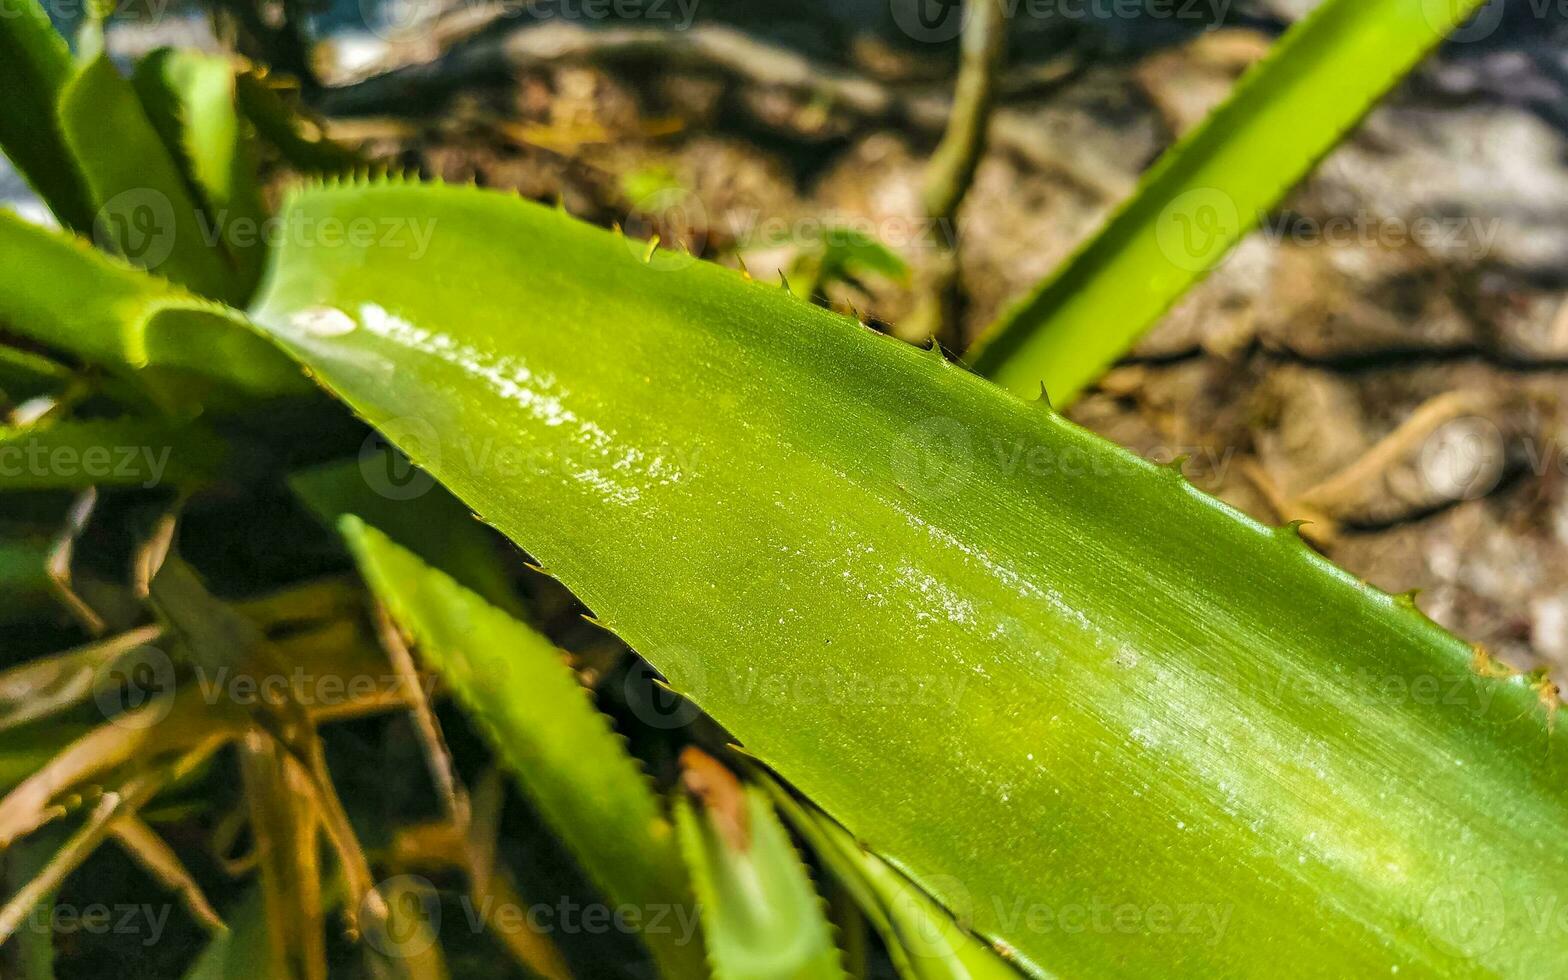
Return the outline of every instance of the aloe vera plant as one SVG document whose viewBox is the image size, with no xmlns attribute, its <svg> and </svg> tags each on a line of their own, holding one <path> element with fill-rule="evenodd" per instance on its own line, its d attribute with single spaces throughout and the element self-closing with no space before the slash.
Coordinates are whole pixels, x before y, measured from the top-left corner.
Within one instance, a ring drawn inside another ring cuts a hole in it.
<svg viewBox="0 0 1568 980">
<path fill-rule="evenodd" d="M 229 472 L 221 441 L 232 426 L 352 554 L 373 598 L 452 691 L 517 784 L 606 899 L 648 910 L 698 901 L 701 932 L 643 934 L 655 967 L 666 977 L 838 977 L 845 966 L 815 886 L 830 877 L 882 939 L 901 977 L 1275 975 L 1553 976 L 1568 968 L 1555 925 L 1568 897 L 1568 811 L 1555 687 L 1544 675 L 1519 675 L 1311 551 L 1292 527 L 1263 527 L 1155 466 L 985 379 L 729 269 L 683 258 L 504 194 L 359 174 L 310 184 L 286 198 L 276 247 L 263 254 L 176 245 L 160 278 L 76 239 L 0 216 L 0 326 L 33 346 L 3 362 L 45 390 L 85 364 L 123 414 L 110 421 L 49 417 L 4 436 L 83 451 L 108 439 L 167 443 L 188 466 L 163 484 L 192 495 Z M 0 842 L 57 819 L 68 793 L 131 768 L 125 799 L 151 799 L 136 756 L 180 773 L 229 742 L 238 745 L 266 902 L 247 902 L 194 975 L 232 975 L 226 961 L 267 955 L 310 977 L 321 955 L 278 955 L 281 929 L 319 928 L 327 898 L 313 873 L 318 828 L 330 844 L 355 933 L 386 935 L 393 918 L 331 780 L 315 729 L 333 712 L 197 701 L 189 688 L 86 731 L 35 727 L 79 693 L 32 715 L 8 763 Z M 250 74 L 228 80 L 213 63 L 161 55 L 128 82 L 96 54 L 69 64 L 34 20 L 0 24 L 0 43 L 29 55 L 32 118 L 50 118 L 31 151 L 83 178 L 60 189 L 28 171 L 69 229 L 76 186 L 94 205 L 128 173 L 93 147 L 80 85 L 114 105 L 185 223 L 258 213 L 245 127 L 298 138 Z M 741 746 L 748 786 L 688 776 L 664 801 L 549 640 L 528 624 L 487 537 L 457 502 L 514 542 Z M 192 668 L 368 670 L 361 624 L 325 601 L 235 605 L 208 593 L 163 528 L 137 553 L 141 592 Z M 381 449 L 301 469 L 257 421 L 282 407 L 337 424 L 305 374 L 427 471 L 434 483 L 385 484 Z M 64 553 L 31 537 L 0 550 L 0 575 L 39 591 L 44 555 Z M 448 772 L 459 864 L 488 882 L 470 816 Z M 387 707 L 422 712 L 433 769 L 441 771 L 440 735 L 421 699 L 384 696 L 346 706 L 347 717 Z M 391 219 L 431 232 L 402 242 L 311 235 Z M 1279 56 L 1272 78 L 1315 64 L 1300 48 L 1341 64 L 1319 32 Z M 1329 4 L 1310 30 L 1409 22 Z M 447 975 L 438 955 L 393 957 L 416 980 Z M 565 975 L 561 956 L 536 944 L 524 960 L 535 973 Z M 1091 344 L 1065 371 L 1079 378 L 1111 350 Z M 317 161 L 336 154 L 307 140 L 293 149 Z M 33 139 L 0 126 L 6 150 Z M 1443 5 L 1434 32 L 1462 14 Z"/>
<path fill-rule="evenodd" d="M 1255 973 L 1295 956 L 1326 976 L 1403 969 L 1440 974 L 1550 972 L 1559 950 L 1532 940 L 1528 908 L 1558 902 L 1563 877 L 1548 844 L 1566 819 L 1556 761 L 1561 741 L 1539 680 L 1488 677 L 1475 652 L 1410 607 L 1332 568 L 1288 528 L 1264 528 L 1188 486 L 1176 471 L 1144 462 L 952 365 L 718 267 L 651 268 L 628 242 L 539 206 L 461 188 L 347 184 L 299 193 L 285 209 L 289 221 L 388 213 L 439 216 L 438 230 L 421 261 L 394 252 L 281 248 L 252 318 L 375 426 L 416 419 L 452 440 L 415 453 L 434 475 L 531 554 L 755 754 L 948 906 L 970 908 L 972 927 L 1030 973 Z M 1060 908 L 1165 908 L 1189 926 L 1120 936 L 1109 959 L 1104 936 L 1038 925 Z M 1506 880 L 1510 900 L 1479 936 L 1454 929 L 1445 895 Z M 498 480 L 470 449 L 492 442 L 526 447 L 529 465 Z M 1434 703 L 1413 691 L 1435 684 L 1459 704 Z M 435 279 L 418 269 L 462 269 Z"/>
</svg>

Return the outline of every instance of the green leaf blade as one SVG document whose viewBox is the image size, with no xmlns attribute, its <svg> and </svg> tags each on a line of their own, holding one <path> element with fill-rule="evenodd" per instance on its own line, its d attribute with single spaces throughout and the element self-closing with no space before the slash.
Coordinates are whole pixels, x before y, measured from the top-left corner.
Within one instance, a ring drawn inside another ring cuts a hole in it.
<svg viewBox="0 0 1568 980">
<path fill-rule="evenodd" d="M 1557 972 L 1568 948 L 1538 941 L 1527 910 L 1568 898 L 1564 741 L 1528 680 L 1480 677 L 1467 645 L 1311 553 L 1293 533 L 1259 526 L 1156 467 L 962 370 L 720 268 L 656 252 L 534 205 L 468 189 L 346 185 L 302 193 L 285 210 L 289 222 L 395 214 L 437 219 L 427 247 L 292 248 L 279 251 L 254 318 L 376 426 L 417 418 L 447 439 L 407 451 L 488 521 L 513 538 L 759 757 L 947 907 L 971 908 L 974 932 L 1015 950 L 1021 968 L 1073 976 L 1266 976 L 1286 961 L 1312 976 Z M 1502 896 L 1479 932 L 1456 927 L 1447 899 L 1471 886 Z M 1124 907 L 1141 928 L 1060 929 L 1060 912 Z M 503 466 L 474 448 L 509 446 L 523 462 Z"/>
<path fill-rule="evenodd" d="M 691 898 L 674 831 L 645 776 L 551 642 L 450 579 L 356 518 L 347 517 L 340 526 L 373 592 L 386 604 L 393 619 L 413 635 L 426 662 L 441 673 L 495 747 L 499 757 L 604 894 L 616 904 L 633 906 L 644 922 L 679 923 L 690 912 Z M 702 976 L 702 945 L 698 939 L 672 926 L 640 932 L 664 972 L 675 979 Z"/>
<path fill-rule="evenodd" d="M 954 917 L 878 857 L 862 849 L 844 829 L 819 812 L 796 801 L 771 778 L 765 784 L 771 798 L 822 861 L 845 886 L 884 941 L 899 975 L 907 980 L 1016 980 L 1021 974 L 992 949 L 962 929 Z"/>
<path fill-rule="evenodd" d="M 231 459 L 228 446 L 216 434 L 196 423 L 157 418 L 126 417 L 113 419 L 73 420 L 12 430 L 0 425 L 0 491 L 84 489 L 88 487 L 138 487 L 146 490 L 162 486 L 191 487 L 221 477 Z"/>
<path fill-rule="evenodd" d="M 161 48 L 139 61 L 132 81 L 148 116 L 166 149 L 182 169 L 208 229 L 215 229 L 220 246 L 236 268 L 238 296 L 247 297 L 258 282 L 265 256 L 265 213 L 256 174 L 257 162 L 246 126 L 237 104 L 235 70 L 229 59 L 189 50 Z"/>
<path fill-rule="evenodd" d="M 57 99 L 75 70 L 66 41 L 55 31 L 42 5 L 34 0 L 5 0 L 4 10 L 0 10 L 0 93 L 0 148 L 64 226 L 83 233 L 91 231 L 94 212 L 85 185 L 66 146 L 56 113 Z"/>
<path fill-rule="evenodd" d="M 384 447 L 366 447 L 355 460 L 333 462 L 294 472 L 287 480 L 290 488 L 326 528 L 335 532 L 348 514 L 381 531 L 494 606 L 515 617 L 523 613 L 498 554 L 493 537 L 464 506 L 425 474 L 400 472 L 409 466 Z"/>
<path fill-rule="evenodd" d="M 0 281 L 0 328 L 125 375 L 148 373 L 171 383 L 148 386 L 152 395 L 209 394 L 216 388 L 255 398 L 305 395 L 311 388 L 296 366 L 253 332 L 231 311 L 142 272 L 117 259 L 94 250 L 84 240 L 32 225 L 0 208 L 0 246 L 7 258 L 7 273 Z M 192 379 L 204 383 L 191 390 Z"/>
<path fill-rule="evenodd" d="M 84 35 L 80 66 L 60 92 L 57 110 L 65 142 L 85 181 L 94 209 L 93 234 L 100 243 L 112 247 L 132 263 L 209 298 L 242 303 L 246 297 L 235 268 L 220 246 L 218 231 L 208 226 L 174 157 L 164 145 L 130 81 L 122 76 L 102 47 L 103 40 L 95 31 Z"/>
<path fill-rule="evenodd" d="M 715 980 L 779 980 L 786 977 L 807 980 L 840 980 L 844 976 L 822 903 L 807 872 L 765 794 L 754 788 L 743 791 L 738 801 L 746 810 L 749 838 L 743 846 L 729 840 L 714 821 L 683 798 L 675 811 L 680 840 L 699 897 Z"/>
<path fill-rule="evenodd" d="M 1030 295 L 1003 314 L 982 336 L 965 358 L 976 371 L 1021 395 L 1033 396 L 1043 383 L 1057 405 L 1065 405 L 1130 348 L 1190 287 L 1199 282 L 1395 83 L 1485 0 L 1326 0 L 1278 41 L 1268 56 L 1239 81 L 1229 100 L 1160 159 L 1112 219 Z"/>
</svg>

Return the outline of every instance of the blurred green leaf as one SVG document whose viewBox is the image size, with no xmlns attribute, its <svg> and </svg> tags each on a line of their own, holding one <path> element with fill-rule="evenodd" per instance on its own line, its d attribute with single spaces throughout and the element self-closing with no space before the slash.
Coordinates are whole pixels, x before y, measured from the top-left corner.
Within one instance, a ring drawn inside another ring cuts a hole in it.
<svg viewBox="0 0 1568 980">
<path fill-rule="evenodd" d="M 192 486 L 223 476 L 232 457 L 227 443 L 198 422 L 166 419 L 127 417 L 109 420 L 67 421 L 18 429 L 0 428 L 0 491 L 43 490 L 118 486 L 125 487 Z"/>
<path fill-rule="evenodd" d="M 211 396 L 258 397 L 307 394 L 312 388 L 296 366 L 248 328 L 242 319 L 227 309 L 139 271 L 67 235 L 38 228 L 0 208 L 0 248 L 6 256 L 6 275 L 0 279 L 0 327 L 45 346 L 128 375 L 143 373 L 148 396 L 166 401 L 191 401 Z"/>
<path fill-rule="evenodd" d="M 289 486 L 326 528 L 336 534 L 344 515 L 352 515 L 389 535 L 393 539 L 489 603 L 516 617 L 523 611 L 500 560 L 496 537 L 474 518 L 470 510 L 425 473 L 413 470 L 401 455 L 387 448 L 367 446 L 357 459 L 331 463 L 296 472 L 289 477 Z"/>
<path fill-rule="evenodd" d="M 13 937 L 21 970 L 21 980 L 56 980 L 55 965 L 54 929 L 49 926 L 54 922 L 56 890 L 49 893 L 40 900 Z M 65 833 L 58 828 L 47 828 L 12 846 L 7 852 L 4 865 L 6 893 L 13 892 L 44 870 L 52 856 L 65 840 Z"/>
<path fill-rule="evenodd" d="M 0 403 L 18 404 L 29 399 L 63 387 L 71 377 L 69 369 L 53 360 L 36 354 L 0 344 Z"/>
<path fill-rule="evenodd" d="M 51 721 L 8 731 L 0 741 L 0 794 L 7 792 L 40 770 L 52 758 L 90 730 L 88 725 Z"/>
<path fill-rule="evenodd" d="M 950 912 L 880 858 L 861 847 L 849 832 L 815 809 L 798 802 L 769 777 L 766 785 L 774 802 L 837 880 L 854 896 L 855 901 L 885 943 L 896 969 L 904 980 L 1016 980 L 1022 974 L 985 943 L 966 931 Z"/>
<path fill-rule="evenodd" d="M 51 587 L 47 571 L 49 554 L 52 543 L 48 535 L 24 533 L 14 529 L 0 530 L 0 594 L 6 598 L 0 605 L 0 624 L 28 618 L 52 606 Z"/>
<path fill-rule="evenodd" d="M 702 941 L 681 927 L 695 912 L 675 836 L 646 777 L 604 715 L 599 713 L 560 652 L 546 639 L 354 517 L 346 517 L 341 528 L 374 594 L 385 604 L 394 621 L 415 638 L 422 660 L 443 677 L 496 751 L 498 757 L 607 898 L 650 926 L 640 933 L 664 974 L 677 979 L 702 976 Z"/>
<path fill-rule="evenodd" d="M 262 894 L 260 888 L 251 888 L 237 907 L 226 912 L 225 919 L 228 930 L 214 937 L 185 974 L 183 980 L 277 980 L 266 975 L 266 965 L 268 961 L 268 928 Z"/>
<path fill-rule="evenodd" d="M 1325 0 L 1281 37 L 1267 57 L 1239 80 L 1231 97 L 1197 128 L 1165 153 L 1110 221 L 1032 293 L 993 322 L 965 358 L 976 371 L 1024 396 L 1033 396 L 1043 385 L 1059 406 L 1070 401 L 1138 340 L 1191 287 L 1202 279 L 1398 80 L 1485 0 Z"/>
<path fill-rule="evenodd" d="M 899 282 L 907 281 L 910 269 L 900 255 L 871 236 L 847 226 L 830 226 L 823 230 L 814 245 L 804 248 L 791 266 L 787 278 L 790 290 L 799 298 L 810 301 L 820 287 L 839 281 L 873 275 Z"/>
<path fill-rule="evenodd" d="M 216 231 L 221 247 L 236 268 L 238 295 L 248 296 L 258 282 L 265 257 L 266 216 L 257 180 L 257 163 L 248 131 L 237 104 L 235 69 L 229 59 L 191 50 L 163 48 L 146 55 L 138 64 L 132 81 L 150 120 L 171 157 L 178 161 L 205 219 L 205 228 Z"/>
<path fill-rule="evenodd" d="M 175 158 L 166 149 L 130 81 L 121 75 L 104 49 L 101 30 L 85 29 L 80 40 L 77 71 L 61 90 L 58 111 L 66 145 L 84 178 L 94 210 L 93 236 L 101 247 L 111 248 L 134 264 L 207 297 L 241 303 L 246 297 L 238 274 L 219 245 L 217 229 L 208 228 Z"/>
<path fill-rule="evenodd" d="M 648 201 L 663 195 L 685 195 L 686 190 L 668 166 L 659 164 L 633 170 L 622 175 L 619 182 L 623 194 L 635 204 Z"/>
<path fill-rule="evenodd" d="M 328 176 L 354 172 L 367 167 L 367 161 L 356 152 L 328 138 L 317 123 L 305 117 L 254 71 L 245 71 L 236 76 L 236 93 L 242 110 L 263 140 L 273 147 L 290 166 L 301 172 Z"/>
<path fill-rule="evenodd" d="M 740 801 L 747 814 L 749 840 L 733 842 L 704 809 L 700 811 L 683 797 L 677 800 L 676 817 L 682 848 L 696 888 L 715 980 L 791 980 L 805 978 L 829 980 L 843 976 L 838 953 L 825 918 L 823 904 L 765 794 L 749 787 Z"/>
<path fill-rule="evenodd" d="M 81 176 L 66 145 L 56 111 L 59 95 L 75 70 L 67 43 L 55 30 L 38 0 L 0 0 L 0 148 L 65 227 L 88 234 L 93 226 L 94 209 Z"/>
</svg>

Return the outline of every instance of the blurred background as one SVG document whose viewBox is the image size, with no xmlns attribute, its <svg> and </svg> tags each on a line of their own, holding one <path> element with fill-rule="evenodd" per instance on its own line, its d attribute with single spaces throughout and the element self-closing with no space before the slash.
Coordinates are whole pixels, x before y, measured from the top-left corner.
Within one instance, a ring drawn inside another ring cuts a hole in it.
<svg viewBox="0 0 1568 980">
<path fill-rule="evenodd" d="M 890 329 L 909 323 L 933 264 L 959 243 L 958 306 L 943 342 L 954 350 L 1062 260 L 1101 222 L 1161 151 L 1200 120 L 1312 0 L 1017 0 L 989 141 L 972 189 L 952 223 L 927 220 L 920 197 L 922 171 L 946 120 L 958 58 L 959 4 L 922 0 L 267 0 L 128 0 L 111 18 L 110 48 L 128 59 L 164 43 L 236 50 L 294 79 L 330 135 L 411 172 L 508 189 L 750 271 Z M 1071 411 L 1080 422 L 1151 458 L 1188 454 L 1195 482 L 1265 521 L 1310 517 L 1316 543 L 1344 566 L 1391 591 L 1414 589 L 1429 615 L 1522 667 L 1568 662 L 1568 305 L 1568 4 L 1494 0 L 1394 93 L 1228 260 Z M 0 190 L 11 206 L 43 214 L 7 169 Z M 50 14 L 70 31 L 82 8 L 57 2 Z"/>
</svg>

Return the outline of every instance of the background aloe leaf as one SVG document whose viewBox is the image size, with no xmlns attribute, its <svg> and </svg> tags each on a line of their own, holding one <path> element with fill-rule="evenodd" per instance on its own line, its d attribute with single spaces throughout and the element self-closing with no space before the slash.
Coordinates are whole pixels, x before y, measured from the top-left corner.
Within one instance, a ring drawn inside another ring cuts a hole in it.
<svg viewBox="0 0 1568 980">
<path fill-rule="evenodd" d="M 6 0 L 0 15 L 0 116 L 0 148 L 49 207 L 63 226 L 86 233 L 92 229 L 94 211 L 82 180 L 65 143 L 56 112 L 58 95 L 75 70 L 66 41 L 54 30 L 42 6 L 35 0 Z"/>
<path fill-rule="evenodd" d="M 6 602 L 0 605 L 0 624 L 27 617 L 49 602 L 51 594 L 47 566 L 51 542 L 47 536 L 20 532 L 14 528 L 0 529 L 0 594 L 6 595 Z"/>
<path fill-rule="evenodd" d="M 56 980 L 53 919 L 57 890 L 43 896 L 14 936 L 16 960 L 21 970 L 20 980 Z M 8 850 L 4 879 L 6 893 L 11 894 L 42 871 L 64 840 L 65 834 L 57 828 L 48 828 L 42 832 L 16 844 Z"/>
<path fill-rule="evenodd" d="M 167 383 L 147 385 L 150 397 L 197 398 L 227 389 L 250 396 L 300 395 L 311 390 L 297 367 L 246 328 L 231 312 L 92 249 L 85 241 L 31 225 L 10 213 L 0 209 L 0 246 L 7 258 L 6 275 L 0 279 L 0 328 L 91 363 L 126 373 L 147 372 Z"/>
<path fill-rule="evenodd" d="M 374 594 L 386 605 L 394 621 L 412 635 L 424 662 L 441 674 L 496 750 L 499 758 L 608 899 L 662 925 L 640 933 L 666 977 L 683 978 L 703 976 L 702 941 L 681 928 L 695 914 L 674 831 L 646 777 L 557 650 L 546 638 L 489 604 L 358 519 L 346 517 L 341 528 Z"/>
<path fill-rule="evenodd" d="M 70 379 L 70 372 L 66 367 L 46 357 L 0 344 L 0 406 L 8 403 L 13 406 L 27 399 L 61 387 Z"/>
<path fill-rule="evenodd" d="M 692 872 L 715 980 L 778 980 L 783 977 L 828 980 L 843 976 L 838 953 L 824 915 L 823 904 L 766 795 L 756 788 L 741 790 L 736 804 L 747 812 L 746 840 L 732 840 L 711 814 L 682 797 L 677 803 L 676 816 L 682 851 Z"/>
<path fill-rule="evenodd" d="M 881 937 L 900 976 L 908 980 L 1014 980 L 1021 975 L 996 952 L 963 929 L 955 917 L 877 856 L 860 847 L 850 834 L 822 813 L 798 802 L 769 778 L 767 788 L 776 805 L 830 871 L 848 891 Z"/>
<path fill-rule="evenodd" d="M 329 531 L 336 532 L 344 515 L 352 515 L 378 529 L 486 601 L 512 615 L 519 616 L 523 611 L 509 582 L 490 532 L 476 521 L 466 506 L 388 447 L 368 447 L 357 459 L 330 463 L 297 472 L 289 477 L 289 486 Z"/>
<path fill-rule="evenodd" d="M 351 172 L 366 166 L 367 161 L 357 153 L 327 137 L 317 124 L 301 115 L 258 74 L 247 70 L 236 77 L 236 92 L 241 109 L 260 135 L 291 166 L 300 172 L 329 175 Z"/>
<path fill-rule="evenodd" d="M 0 793 L 7 792 L 41 769 L 55 755 L 89 730 L 87 726 L 51 721 L 6 732 L 0 747 Z"/>
<path fill-rule="evenodd" d="M 1335 569 L 1286 529 L 1264 528 L 1151 464 L 955 366 L 710 263 L 644 263 L 642 247 L 543 207 L 474 189 L 390 186 L 311 189 L 285 207 L 288 223 L 387 214 L 439 219 L 429 245 L 277 250 L 254 318 L 374 425 L 416 417 L 453 442 L 406 449 L 471 507 L 522 546 L 767 764 L 948 908 L 969 908 L 975 933 L 1013 948 L 1020 966 L 1074 976 L 1272 976 L 1282 962 L 1310 976 L 1552 974 L 1568 967 L 1568 945 L 1540 941 L 1529 911 L 1568 900 L 1568 789 L 1562 777 L 1567 725 L 1550 726 L 1539 683 L 1472 671 L 1473 651 L 1407 606 Z M 1484 933 L 1455 926 L 1450 899 L 1472 885 L 1500 899 L 1483 910 Z M 1049 929 L 1057 912 L 1128 908 L 1120 927 Z M 512 446 L 531 465 L 510 467 L 504 479 L 457 441 Z"/>
<path fill-rule="evenodd" d="M 71 421 L 12 430 L 0 426 L 0 490 L 82 489 L 91 486 L 127 486 L 149 488 L 160 486 L 190 486 L 222 476 L 231 456 L 226 442 L 197 423 L 157 418 L 124 418 L 120 419 Z"/>
<path fill-rule="evenodd" d="M 257 283 L 265 256 L 265 214 L 256 175 L 257 163 L 246 125 L 237 105 L 234 68 L 229 59 L 189 50 L 163 48 L 149 54 L 138 63 L 133 79 L 136 91 L 167 151 L 179 163 L 208 227 L 219 235 L 215 248 L 221 248 L 236 268 L 238 295 L 247 296 Z"/>
<path fill-rule="evenodd" d="M 93 235 L 101 245 L 112 248 L 132 263 L 208 297 L 238 302 L 245 298 L 237 271 L 218 245 L 216 230 L 207 227 L 177 162 L 163 144 L 130 81 L 121 75 L 103 48 L 102 31 L 89 28 L 82 33 L 76 74 L 62 87 L 57 108 L 65 142 L 84 179 L 94 210 Z"/>
<path fill-rule="evenodd" d="M 1384 93 L 1485 0 L 1326 0 L 1282 36 L 1268 56 L 1239 81 L 1232 96 L 1204 122 L 1166 153 L 1107 224 L 1034 292 L 991 325 L 966 358 L 978 372 L 1021 394 L 1033 395 L 1043 382 L 1058 405 L 1070 400 L 1127 350 L 1321 159 Z"/>
<path fill-rule="evenodd" d="M 226 915 L 227 931 L 214 937 L 185 974 L 183 980 L 236 980 L 263 975 L 268 949 L 267 924 L 261 890 L 257 888 L 250 891 L 237 908 Z"/>
<path fill-rule="evenodd" d="M 834 226 L 823 229 L 819 242 L 801 254 L 791 266 L 787 279 L 792 293 L 805 300 L 810 300 L 819 286 L 835 281 L 869 274 L 897 281 L 906 281 L 909 276 L 909 267 L 898 253 L 867 234 L 846 226 Z"/>
</svg>

